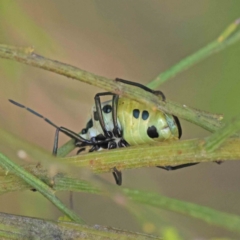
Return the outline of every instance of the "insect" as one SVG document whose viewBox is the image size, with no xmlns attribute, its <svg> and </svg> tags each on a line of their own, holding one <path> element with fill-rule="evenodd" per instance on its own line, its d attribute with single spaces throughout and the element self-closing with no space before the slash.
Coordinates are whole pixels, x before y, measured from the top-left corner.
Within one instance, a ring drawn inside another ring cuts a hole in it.
<svg viewBox="0 0 240 240">
<path fill-rule="evenodd" d="M 51 125 L 56 128 L 55 141 L 54 140 L 53 154 L 57 155 L 59 132 L 63 133 L 75 140 L 76 147 L 79 147 L 78 154 L 85 150 L 86 146 L 90 146 L 89 152 L 98 151 L 105 149 L 111 149 L 144 144 L 150 144 L 154 142 L 162 142 L 168 140 L 178 140 L 181 136 L 182 132 L 180 122 L 176 116 L 159 111 L 154 110 L 145 105 L 124 97 L 120 97 L 116 94 L 109 92 L 95 94 L 95 103 L 92 108 L 91 113 L 91 118 L 87 123 L 85 128 L 83 128 L 80 134 L 76 133 L 65 127 L 59 127 L 51 121 L 33 110 L 19 103 L 9 99 L 10 102 L 19 107 L 24 108 L 30 112 L 43 119 Z M 116 81 L 135 86 L 143 89 L 156 95 L 161 96 L 163 101 L 165 101 L 165 95 L 160 91 L 154 91 L 141 84 L 117 78 Z M 113 175 L 117 185 L 122 185 L 122 173 L 115 166 L 113 169 Z M 198 163 L 190 163 L 173 166 L 168 166 L 158 167 L 167 170 L 174 170 L 194 165 Z M 112 96 L 111 100 L 102 103 L 100 99 L 101 96 Z"/>
</svg>

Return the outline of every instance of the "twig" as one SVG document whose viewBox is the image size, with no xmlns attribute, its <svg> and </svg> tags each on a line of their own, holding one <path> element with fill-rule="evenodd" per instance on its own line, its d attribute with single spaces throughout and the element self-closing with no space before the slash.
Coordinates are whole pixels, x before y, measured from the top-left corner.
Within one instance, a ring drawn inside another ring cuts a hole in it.
<svg viewBox="0 0 240 240">
<path fill-rule="evenodd" d="M 149 87 L 153 89 L 157 88 L 162 84 L 179 73 L 189 68 L 210 56 L 214 54 L 239 41 L 240 39 L 240 30 L 236 31 L 237 28 L 240 22 L 240 19 L 237 19 L 225 29 L 223 33 L 214 41 L 208 45 L 204 47 L 195 53 L 183 59 L 178 63 L 160 74 L 153 80 L 148 84 L 146 85 Z"/>
<path fill-rule="evenodd" d="M 214 132 L 221 126 L 220 122 L 216 118 L 214 114 L 213 117 L 209 117 L 210 113 L 205 116 L 205 112 L 198 111 L 187 106 L 183 106 L 179 104 L 168 101 L 164 102 L 157 96 L 145 91 L 145 90 L 108 79 L 104 77 L 93 74 L 70 65 L 46 58 L 42 56 L 38 55 L 34 53 L 32 48 L 18 48 L 4 45 L 0 45 L 0 57 L 10 59 L 53 72 L 99 87 L 106 90 L 145 104 L 154 109 L 166 112 L 167 113 L 172 114 L 198 125 L 204 128 L 209 131 Z"/>
<path fill-rule="evenodd" d="M 70 175 L 65 172 L 58 171 L 51 175 L 49 174 L 49 170 L 45 167 L 39 164 L 38 165 L 31 163 L 32 164 L 27 164 L 20 166 L 35 176 L 40 180 L 52 188 L 54 192 L 63 191 L 72 191 L 92 193 L 96 194 L 100 193 L 100 189 L 92 184 L 84 180 L 74 177 Z M 33 187 L 16 175 L 11 171 L 6 174 L 6 171 L 0 168 L 0 194 L 16 191 L 20 191 L 30 189 Z"/>
<path fill-rule="evenodd" d="M 61 211 L 67 216 L 74 221 L 79 223 L 83 223 L 84 222 L 80 217 L 65 206 L 54 194 L 54 192 L 52 188 L 51 188 L 43 182 L 33 175 L 28 172 L 23 168 L 14 163 L 1 153 L 0 154 L 0 165 L 4 170 L 5 168 L 6 172 L 10 171 L 17 175 L 17 176 L 21 178 L 33 188 L 37 190 L 45 197 L 50 201 Z"/>
<path fill-rule="evenodd" d="M 225 161 L 230 160 L 240 160 L 240 138 L 232 138 L 226 140 L 217 151 L 207 153 L 203 146 L 207 140 L 201 139 L 189 140 L 170 142 L 165 142 L 160 144 L 150 145 L 140 145 L 141 151 L 139 151 L 139 147 L 131 147 L 120 149 L 83 154 L 71 157 L 66 157 L 59 160 L 64 163 L 72 164 L 78 167 L 88 167 L 97 173 L 110 172 L 115 166 L 118 170 L 144 167 L 163 166 L 171 165 L 172 166 L 185 163 L 204 162 L 217 161 L 221 160 Z"/>
<path fill-rule="evenodd" d="M 202 221 L 213 224 L 217 226 L 220 226 L 226 229 L 231 230 L 238 232 L 240 231 L 239 227 L 240 223 L 240 217 L 236 215 L 222 212 L 203 206 L 171 198 L 152 192 L 147 192 L 134 189 L 123 188 L 119 189 L 118 187 L 118 196 L 121 192 L 127 200 L 131 200 L 136 203 L 141 203 L 146 205 L 164 209 L 179 213 L 202 220 Z M 107 195 L 111 197 L 114 200 L 116 196 L 115 193 L 114 186 L 112 186 L 110 191 L 95 187 L 90 183 L 86 182 L 82 183 L 82 180 L 77 179 L 65 174 L 59 173 L 54 177 L 54 183 L 53 188 L 57 191 L 63 191 L 70 190 L 80 192 L 84 191 L 89 193 Z M 13 175 L 10 173 L 1 179 L 0 186 L 0 190 L 4 185 L 6 192 L 29 189 L 31 187 L 25 184 L 25 182 L 20 178 L 16 176 L 12 182 Z M 41 168 L 37 168 L 33 165 L 25 166 L 25 167 L 36 175 L 38 178 L 43 179 L 48 183 L 50 182 L 51 178 L 47 175 L 47 171 Z M 47 232 L 51 232 L 51 227 L 53 226 L 48 226 L 48 222 L 42 221 L 42 224 L 46 224 L 47 228 Z M 14 217 L 12 221 L 18 224 Z M 20 218 L 22 225 L 26 224 Z M 0 237 L 1 235 L 1 223 L 0 225 Z M 9 215 L 4 215 L 3 218 L 7 216 L 7 220 Z M 32 226 L 30 223 L 25 226 Z M 0 223 L 1 221 L 1 212 L 0 214 Z M 81 229 L 85 227 L 82 224 Z M 15 184 L 18 187 L 14 188 Z M 28 233 L 28 227 L 27 230 L 25 229 Z M 81 186 L 86 186 L 86 188 Z M 30 222 L 32 219 L 29 219 Z M 0 174 L 1 176 L 1 169 Z"/>
<path fill-rule="evenodd" d="M 1 141 L 8 145 L 13 143 L 15 147 L 25 150 L 28 155 L 33 156 L 36 161 L 43 161 L 49 164 L 54 163 L 57 172 L 61 168 L 61 165 L 68 166 L 83 167 L 87 167 L 98 173 L 105 172 L 111 172 L 114 167 L 120 170 L 127 169 L 144 167 L 163 166 L 169 165 L 172 166 L 185 163 L 206 162 L 224 160 L 240 160 L 240 151 L 239 146 L 240 142 L 240 138 L 235 137 L 230 139 L 225 139 L 220 148 L 210 153 L 205 146 L 215 141 L 222 132 L 228 131 L 229 126 L 227 124 L 225 127 L 219 130 L 212 136 L 208 138 L 179 141 L 169 141 L 148 145 L 143 145 L 132 147 L 118 149 L 114 149 L 110 151 L 102 151 L 78 155 L 77 156 L 61 158 L 54 158 L 50 155 L 47 159 L 45 152 L 39 148 L 8 133 L 0 129 L 0 137 Z M 238 125 L 233 125 L 232 123 L 232 128 L 235 126 L 235 130 L 231 129 L 231 133 L 238 131 Z M 138 151 L 140 147 L 142 151 Z M 35 149 L 37 154 L 34 153 Z"/>
<path fill-rule="evenodd" d="M 191 203 L 171 198 L 166 197 L 159 194 L 155 193 L 140 191 L 135 191 L 127 189 L 123 189 L 123 191 L 128 197 L 134 201 L 147 205 L 161 208 L 176 212 L 196 218 L 204 221 L 210 224 L 214 224 L 215 225 L 220 226 L 226 229 L 235 231 L 240 233 L 240 218 L 238 215 L 230 214 L 222 212 L 203 206 L 198 205 Z"/>
<path fill-rule="evenodd" d="M 205 150 L 211 152 L 218 148 L 222 145 L 224 141 L 237 132 L 240 131 L 240 117 L 236 117 L 233 119 L 221 129 L 217 131 L 207 138 L 206 137 Z"/>
<path fill-rule="evenodd" d="M 21 240 L 30 239 L 60 239 L 64 240 L 87 239 L 92 239 L 107 240 L 114 239 L 126 240 L 135 239 L 140 240 L 161 239 L 155 236 L 145 234 L 126 231 L 109 227 L 105 227 L 97 225 L 93 226 L 82 225 L 70 222 L 57 222 L 34 218 L 27 217 L 8 214 L 4 213 L 0 213 L 0 236 L 5 238 Z"/>
</svg>

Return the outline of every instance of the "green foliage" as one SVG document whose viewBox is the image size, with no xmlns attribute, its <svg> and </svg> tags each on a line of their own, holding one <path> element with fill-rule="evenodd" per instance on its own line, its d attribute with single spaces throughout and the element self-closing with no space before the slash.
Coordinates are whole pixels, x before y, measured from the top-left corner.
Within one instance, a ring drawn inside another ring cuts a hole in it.
<svg viewBox="0 0 240 240">
<path fill-rule="evenodd" d="M 168 80 L 176 75 L 205 59 L 218 52 L 235 43 L 239 41 L 240 37 L 240 30 L 238 29 L 237 29 L 240 22 L 239 18 L 237 19 L 225 29 L 223 33 L 214 41 L 198 51 L 182 60 L 178 63 L 169 69 L 163 72 L 148 84 L 148 87 L 155 89 Z"/>
</svg>

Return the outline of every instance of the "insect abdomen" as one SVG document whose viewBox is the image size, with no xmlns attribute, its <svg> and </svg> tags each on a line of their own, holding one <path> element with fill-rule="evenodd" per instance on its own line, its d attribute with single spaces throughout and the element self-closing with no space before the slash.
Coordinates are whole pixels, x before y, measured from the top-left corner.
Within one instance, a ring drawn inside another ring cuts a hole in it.
<svg viewBox="0 0 240 240">
<path fill-rule="evenodd" d="M 125 98 L 119 98 L 118 105 L 118 113 L 117 111 L 118 118 L 123 130 L 123 138 L 131 145 L 137 145 L 149 143 L 156 141 L 164 141 L 174 139 L 178 139 L 179 134 L 177 125 L 175 121 L 174 116 L 155 110 L 150 109 L 145 105 L 139 103 Z"/>
</svg>

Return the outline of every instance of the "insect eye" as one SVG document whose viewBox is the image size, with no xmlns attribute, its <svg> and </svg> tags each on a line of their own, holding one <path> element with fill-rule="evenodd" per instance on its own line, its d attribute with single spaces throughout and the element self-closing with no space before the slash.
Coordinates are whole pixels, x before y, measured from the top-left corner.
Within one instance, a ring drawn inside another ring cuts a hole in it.
<svg viewBox="0 0 240 240">
<path fill-rule="evenodd" d="M 82 129 L 81 134 L 86 134 L 87 133 L 87 129 Z"/>
<path fill-rule="evenodd" d="M 136 119 L 139 118 L 140 111 L 138 109 L 134 109 L 133 112 L 134 119 L 135 117 Z"/>
<path fill-rule="evenodd" d="M 105 105 L 102 109 L 104 113 L 109 113 L 113 110 L 112 109 L 111 105 Z"/>
<path fill-rule="evenodd" d="M 149 112 L 145 110 L 142 112 L 142 118 L 143 120 L 147 120 L 149 116 Z"/>
</svg>

